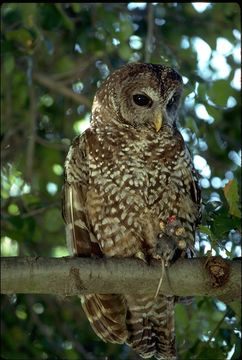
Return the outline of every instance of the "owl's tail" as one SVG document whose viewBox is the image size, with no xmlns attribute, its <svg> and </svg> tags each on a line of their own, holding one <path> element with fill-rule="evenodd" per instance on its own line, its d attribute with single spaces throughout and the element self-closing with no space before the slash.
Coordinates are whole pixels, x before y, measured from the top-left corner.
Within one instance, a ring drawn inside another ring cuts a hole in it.
<svg viewBox="0 0 242 360">
<path fill-rule="evenodd" d="M 153 356 L 157 359 L 162 360 L 160 359 L 172 360 L 176 359 L 175 337 L 174 324 L 174 296 L 168 296 L 158 295 L 156 299 L 151 294 L 149 297 L 145 296 L 137 296 L 136 297 L 132 296 L 127 296 L 126 300 L 127 300 L 128 309 L 126 323 L 127 323 L 128 337 L 127 344 L 133 348 L 142 358 L 149 358 Z"/>
<path fill-rule="evenodd" d="M 174 321 L 174 307 L 175 297 L 159 295 L 154 299 L 154 294 L 147 295 L 139 294 L 134 295 L 96 294 L 90 294 L 81 297 L 83 308 L 88 318 L 93 329 L 100 338 L 105 341 L 121 344 L 125 342 L 137 352 L 142 358 L 150 358 L 153 356 L 159 360 L 176 360 Z"/>
</svg>

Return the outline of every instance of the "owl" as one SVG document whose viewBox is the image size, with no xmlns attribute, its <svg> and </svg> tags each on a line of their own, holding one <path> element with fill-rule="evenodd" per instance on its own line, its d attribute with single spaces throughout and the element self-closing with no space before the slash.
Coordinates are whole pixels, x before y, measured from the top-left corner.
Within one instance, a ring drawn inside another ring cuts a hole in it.
<svg viewBox="0 0 242 360">
<path fill-rule="evenodd" d="M 69 150 L 65 163 L 65 179 L 63 191 L 63 215 L 66 226 L 66 236 L 69 249 L 73 256 L 115 258 L 138 258 L 149 264 L 152 259 L 156 259 L 166 266 L 179 257 L 189 256 L 193 248 L 196 227 L 200 215 L 200 194 L 197 176 L 193 167 L 190 154 L 177 127 L 179 103 L 182 91 L 182 78 L 174 69 L 162 65 L 131 63 L 113 72 L 98 89 L 93 102 L 90 128 L 75 138 Z M 150 293 L 143 289 L 137 294 L 91 294 L 81 296 L 82 306 L 96 334 L 104 341 L 129 345 L 143 358 L 176 359 L 174 320 L 174 312 L 175 296 Z"/>
</svg>

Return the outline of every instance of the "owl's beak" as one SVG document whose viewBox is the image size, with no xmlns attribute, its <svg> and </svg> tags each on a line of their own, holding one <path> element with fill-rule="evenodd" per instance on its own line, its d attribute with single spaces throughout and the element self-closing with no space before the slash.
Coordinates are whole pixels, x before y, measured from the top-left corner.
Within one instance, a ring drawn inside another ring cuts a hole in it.
<svg viewBox="0 0 242 360">
<path fill-rule="evenodd" d="M 155 113 L 153 124 L 154 124 L 154 127 L 157 133 L 159 131 L 162 125 L 163 121 L 162 113 L 159 111 Z"/>
</svg>

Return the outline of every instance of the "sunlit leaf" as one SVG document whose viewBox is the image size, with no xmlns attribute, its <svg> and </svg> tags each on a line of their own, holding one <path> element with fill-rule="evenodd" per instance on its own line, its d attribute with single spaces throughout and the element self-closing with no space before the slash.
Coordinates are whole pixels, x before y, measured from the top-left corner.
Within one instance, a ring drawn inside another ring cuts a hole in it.
<svg viewBox="0 0 242 360">
<path fill-rule="evenodd" d="M 236 179 L 232 179 L 234 180 L 230 180 L 225 186 L 224 189 L 224 193 L 227 201 L 229 205 L 229 211 L 231 215 L 238 217 L 240 217 L 240 210 L 238 205 L 239 203 L 239 202 L 238 183 L 237 183 Z"/>
</svg>

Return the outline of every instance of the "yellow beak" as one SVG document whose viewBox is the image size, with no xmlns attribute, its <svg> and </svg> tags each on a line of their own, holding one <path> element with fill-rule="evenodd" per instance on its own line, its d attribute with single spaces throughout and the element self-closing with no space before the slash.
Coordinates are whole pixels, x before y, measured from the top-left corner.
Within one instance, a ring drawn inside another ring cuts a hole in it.
<svg viewBox="0 0 242 360">
<path fill-rule="evenodd" d="M 155 113 L 153 124 L 154 124 L 154 127 L 157 133 L 159 131 L 162 125 L 163 121 L 162 114 L 161 112 L 156 112 L 158 113 Z"/>
</svg>

